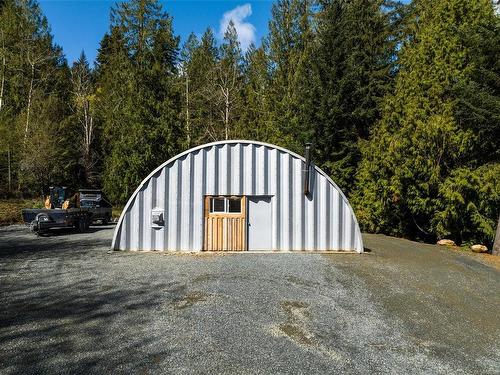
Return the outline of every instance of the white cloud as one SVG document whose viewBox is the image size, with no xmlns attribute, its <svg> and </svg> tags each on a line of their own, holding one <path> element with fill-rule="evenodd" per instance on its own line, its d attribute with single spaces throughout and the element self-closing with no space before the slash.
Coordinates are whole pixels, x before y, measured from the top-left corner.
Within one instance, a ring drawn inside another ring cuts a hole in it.
<svg viewBox="0 0 500 375">
<path fill-rule="evenodd" d="M 245 18 L 246 18 L 252 14 L 252 10 L 251 5 L 248 3 L 237 7 L 224 13 L 220 21 L 220 27 L 219 34 L 222 39 L 231 19 L 233 22 L 236 30 L 238 34 L 238 39 L 241 45 L 242 50 L 246 51 L 252 42 L 255 42 L 255 33 L 256 29 L 252 24 L 248 22 L 244 22 Z"/>
</svg>

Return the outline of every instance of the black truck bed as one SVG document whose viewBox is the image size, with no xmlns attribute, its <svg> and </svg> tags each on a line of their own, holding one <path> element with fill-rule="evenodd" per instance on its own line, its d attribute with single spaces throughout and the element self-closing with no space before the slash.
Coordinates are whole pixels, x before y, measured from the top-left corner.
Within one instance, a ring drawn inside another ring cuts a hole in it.
<svg viewBox="0 0 500 375">
<path fill-rule="evenodd" d="M 37 230 L 47 230 L 51 228 L 64 227 L 78 227 L 80 222 L 84 222 L 87 226 L 90 221 L 92 214 L 88 209 L 82 208 L 71 208 L 69 209 L 23 209 L 22 212 L 23 220 L 26 224 L 33 225 L 35 222 Z M 37 217 L 43 217 L 43 220 L 37 220 Z M 40 214 L 45 214 L 43 215 L 37 216 Z"/>
</svg>

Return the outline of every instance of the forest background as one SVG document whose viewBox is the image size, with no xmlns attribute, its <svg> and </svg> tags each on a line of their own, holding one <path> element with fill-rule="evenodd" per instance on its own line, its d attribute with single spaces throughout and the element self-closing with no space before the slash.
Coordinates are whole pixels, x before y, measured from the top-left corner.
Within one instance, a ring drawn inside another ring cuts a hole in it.
<svg viewBox="0 0 500 375">
<path fill-rule="evenodd" d="M 157 0 L 134 0 L 113 5 L 108 32 L 102 38 L 95 65 L 91 67 L 84 54 L 70 67 L 61 48 L 54 43 L 49 24 L 35 0 L 0 0 L 0 198 L 39 197 L 52 185 L 102 188 L 114 203 L 123 204 L 145 176 L 165 160 L 193 146 L 223 139 L 249 139 L 272 143 L 302 154 L 305 142 L 314 143 L 314 162 L 333 178 L 351 201 L 363 230 L 429 241 L 446 237 L 463 244 L 473 242 L 492 243 L 500 210 L 500 16 L 492 0 L 415 0 L 408 5 L 388 0 L 280 0 L 274 3 L 268 33 L 259 47 L 252 45 L 243 53 L 234 24 L 230 22 L 220 44 L 210 28 L 199 38 L 193 33 L 182 46 L 171 19 Z"/>
</svg>

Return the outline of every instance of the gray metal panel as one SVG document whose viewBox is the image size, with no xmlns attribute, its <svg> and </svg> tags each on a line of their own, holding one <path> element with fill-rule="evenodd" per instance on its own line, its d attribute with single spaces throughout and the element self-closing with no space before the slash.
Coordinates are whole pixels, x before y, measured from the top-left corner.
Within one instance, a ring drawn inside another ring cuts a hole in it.
<svg viewBox="0 0 500 375">
<path fill-rule="evenodd" d="M 310 196 L 303 195 L 302 172 L 304 161 L 302 157 L 280 147 L 253 141 L 225 141 L 200 146 L 185 152 L 162 164 L 143 181 L 126 205 L 115 230 L 112 248 L 126 250 L 156 250 L 201 251 L 203 246 L 203 196 L 208 195 L 263 195 L 272 196 L 272 250 L 349 250 L 363 252 L 363 245 L 360 230 L 353 212 L 344 195 L 328 176 L 316 166 L 311 174 Z M 152 209 L 164 209 L 165 227 L 153 228 L 151 220 Z"/>
<path fill-rule="evenodd" d="M 248 199 L 247 211 L 248 233 L 248 250 L 272 250 L 272 203 L 273 197 L 269 196 L 250 196 Z"/>
</svg>

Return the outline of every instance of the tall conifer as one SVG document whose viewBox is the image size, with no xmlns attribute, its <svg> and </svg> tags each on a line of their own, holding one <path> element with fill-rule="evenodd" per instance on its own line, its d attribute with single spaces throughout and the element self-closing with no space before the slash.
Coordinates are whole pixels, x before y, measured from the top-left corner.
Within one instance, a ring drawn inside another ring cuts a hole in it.
<svg viewBox="0 0 500 375">
<path fill-rule="evenodd" d="M 390 91 L 393 77 L 395 48 L 398 40 L 397 33 L 400 17 L 397 7 L 385 0 L 353 0 L 349 1 L 337 0 L 322 1 L 317 17 L 317 41 L 314 51 L 314 63 L 318 77 L 315 81 L 318 86 L 316 95 L 320 98 L 313 113 L 315 126 L 315 139 L 318 162 L 335 180 L 344 191 L 350 194 L 354 185 L 354 178 L 360 158 L 359 139 L 366 139 L 372 126 L 380 118 L 381 100 Z"/>
<path fill-rule="evenodd" d="M 104 131 L 106 135 L 106 152 L 104 176 L 104 186 L 112 199 L 125 200 L 145 176 L 160 163 L 179 151 L 181 147 L 183 128 L 181 122 L 181 93 L 177 74 L 178 48 L 179 39 L 173 34 L 171 17 L 163 11 L 157 0 L 135 0 L 130 2 L 120 3 L 113 9 L 110 34 L 103 39 L 98 59 L 100 72 L 100 105 Z"/>
<path fill-rule="evenodd" d="M 477 48 L 470 48 L 469 40 L 481 39 L 483 29 L 498 29 L 498 18 L 494 15 L 491 0 L 468 2 L 457 0 L 439 1 L 417 0 L 409 28 L 411 35 L 401 49 L 399 68 L 394 94 L 388 95 L 384 104 L 382 119 L 373 130 L 369 144 L 364 147 L 359 180 L 359 190 L 355 202 L 358 207 L 358 215 L 365 229 L 428 239 L 449 235 L 458 241 L 485 240 L 493 234 L 500 206 L 497 167 L 492 165 L 481 171 L 472 169 L 483 161 L 492 160 L 489 156 L 481 156 L 482 139 L 489 145 L 496 141 L 487 141 L 478 129 L 484 126 L 496 130 L 500 128 L 494 112 L 482 111 L 492 122 L 467 118 L 464 112 L 468 89 L 473 84 L 476 72 L 491 65 L 498 57 L 489 56 Z M 494 91 L 487 91 L 488 95 L 495 96 Z M 480 193 L 484 188 L 491 193 Z M 477 176 L 485 179 L 480 183 Z"/>
</svg>

